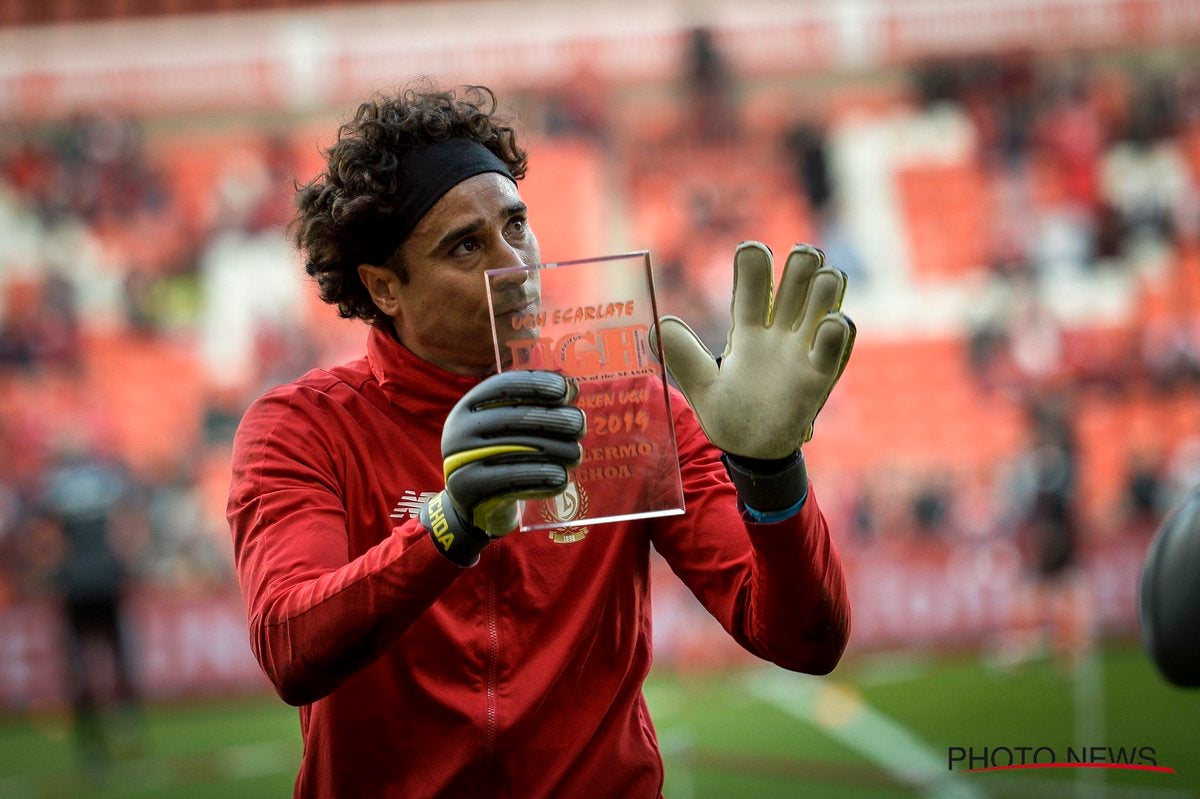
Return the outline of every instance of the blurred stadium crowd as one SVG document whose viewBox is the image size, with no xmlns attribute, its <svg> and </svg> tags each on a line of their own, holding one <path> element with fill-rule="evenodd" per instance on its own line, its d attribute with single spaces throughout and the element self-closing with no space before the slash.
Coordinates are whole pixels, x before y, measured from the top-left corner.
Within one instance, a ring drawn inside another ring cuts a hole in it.
<svg viewBox="0 0 1200 799">
<path fill-rule="evenodd" d="M 682 71 L 670 84 L 634 89 L 611 86 L 583 66 L 552 89 L 517 88 L 501 96 L 519 112 L 532 156 L 530 203 L 547 258 L 595 256 L 598 248 L 650 249 L 663 311 L 683 315 L 717 351 L 723 346 L 732 247 L 739 239 L 763 239 L 779 252 L 794 240 L 816 241 L 851 277 L 851 291 L 879 302 L 847 300 L 859 326 L 859 345 L 843 385 L 819 422 L 809 456 L 824 506 L 849 561 L 884 549 L 892 559 L 925 550 L 1009 552 L 1039 575 L 1070 567 L 1078 554 L 1121 537 L 1143 542 L 1180 491 L 1200 481 L 1200 70 L 1172 59 L 1021 54 L 926 62 L 901 71 L 818 81 L 736 75 L 707 31 L 696 30 Z M 327 118 L 260 123 L 248 118 L 166 120 L 99 112 L 65 119 L 2 123 L 0 140 L 0 608 L 52 596 L 65 546 L 42 511 L 60 465 L 90 452 L 123 485 L 118 553 L 136 584 L 166 594 L 227 594 L 234 589 L 224 503 L 230 441 L 242 409 L 265 388 L 356 353 L 363 331 L 319 305 L 285 233 L 295 181 L 311 177 L 335 125 Z M 859 233 L 873 203 L 887 199 L 900 223 L 915 284 L 960 288 L 953 313 L 931 299 L 928 314 L 952 323 L 932 332 Z M 901 159 L 892 184 L 872 193 L 868 123 L 882 126 L 922 156 Z"/>
</svg>

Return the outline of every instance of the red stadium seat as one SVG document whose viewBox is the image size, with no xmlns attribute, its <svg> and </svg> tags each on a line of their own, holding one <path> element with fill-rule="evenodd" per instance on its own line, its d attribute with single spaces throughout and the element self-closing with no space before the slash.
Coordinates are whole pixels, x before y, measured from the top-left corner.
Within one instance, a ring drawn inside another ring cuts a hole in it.
<svg viewBox="0 0 1200 799">
<path fill-rule="evenodd" d="M 85 344 L 85 388 L 88 400 L 102 410 L 112 428 L 117 448 L 135 468 L 148 470 L 170 463 L 199 441 L 205 391 L 202 372 L 188 343 L 115 334 L 89 336 Z"/>
<path fill-rule="evenodd" d="M 914 165 L 899 170 L 896 176 L 898 193 L 903 207 L 911 251 L 920 253 L 920 258 L 914 259 L 917 279 L 941 280 L 958 278 L 987 264 L 988 223 L 991 213 L 986 175 L 972 163 Z"/>
</svg>

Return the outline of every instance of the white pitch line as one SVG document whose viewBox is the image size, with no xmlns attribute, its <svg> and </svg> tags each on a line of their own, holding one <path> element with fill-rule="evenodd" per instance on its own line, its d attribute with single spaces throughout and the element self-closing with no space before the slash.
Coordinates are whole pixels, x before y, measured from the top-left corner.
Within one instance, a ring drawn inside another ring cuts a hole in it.
<svg viewBox="0 0 1200 799">
<path fill-rule="evenodd" d="M 987 794 L 981 787 L 967 783 L 960 775 L 948 769 L 944 758 L 909 729 L 868 705 L 855 690 L 832 681 L 772 670 L 754 673 L 746 679 L 750 692 L 759 699 L 797 719 L 814 726 L 878 766 L 898 782 L 923 790 L 929 799 L 985 799 Z"/>
</svg>

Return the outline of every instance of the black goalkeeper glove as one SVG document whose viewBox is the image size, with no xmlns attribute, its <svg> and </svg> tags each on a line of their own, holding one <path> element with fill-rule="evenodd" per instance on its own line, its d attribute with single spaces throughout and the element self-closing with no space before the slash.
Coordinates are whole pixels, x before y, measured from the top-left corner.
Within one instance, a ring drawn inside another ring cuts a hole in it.
<svg viewBox="0 0 1200 799">
<path fill-rule="evenodd" d="M 446 489 L 425 503 L 418 518 L 442 554 L 460 566 L 471 566 L 487 543 L 514 530 L 519 522 L 517 500 L 550 497 L 559 494 L 568 486 L 568 469 L 579 465 L 583 453 L 579 442 L 587 429 L 584 412 L 570 405 L 577 393 L 575 385 L 559 374 L 541 371 L 515 371 L 491 376 L 469 391 L 455 406 L 446 419 L 441 442 Z"/>
</svg>

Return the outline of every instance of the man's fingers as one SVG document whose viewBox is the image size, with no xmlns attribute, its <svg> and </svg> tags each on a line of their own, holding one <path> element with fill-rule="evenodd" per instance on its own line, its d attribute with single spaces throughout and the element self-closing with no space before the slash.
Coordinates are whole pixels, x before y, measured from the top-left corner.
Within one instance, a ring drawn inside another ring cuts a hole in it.
<svg viewBox="0 0 1200 799">
<path fill-rule="evenodd" d="M 567 468 L 555 463 L 535 462 L 508 464 L 480 462 L 459 468 L 447 478 L 447 487 L 450 493 L 467 508 L 477 508 L 482 502 L 503 499 L 524 499 L 555 495 L 566 487 L 568 480 Z"/>
<path fill-rule="evenodd" d="M 718 377 L 719 369 L 712 355 L 692 330 L 681 320 L 673 316 L 666 316 L 660 321 L 659 330 L 664 352 L 659 354 L 668 371 L 678 384 L 683 392 L 691 399 L 694 391 L 700 390 Z"/>
<path fill-rule="evenodd" d="M 769 320 L 773 289 L 772 255 L 766 245 L 756 242 L 742 242 L 736 251 L 734 262 L 734 280 L 732 304 L 732 319 L 734 325 L 765 326 Z"/>
<path fill-rule="evenodd" d="M 586 417 L 582 410 L 569 404 L 577 391 L 576 385 L 559 374 L 541 371 L 513 371 L 489 377 L 473 388 L 455 407 L 447 418 L 441 441 L 444 474 L 448 476 L 468 464 L 491 460 L 510 461 L 551 460 L 570 465 L 578 462 L 580 450 L 578 442 L 586 433 Z"/>
<path fill-rule="evenodd" d="M 456 490 L 449 482 L 452 476 L 460 471 L 480 464 L 511 465 L 520 463 L 531 464 L 553 464 L 570 468 L 578 466 L 582 458 L 582 447 L 577 439 L 552 438 L 544 435 L 510 435 L 464 442 L 467 446 L 444 454 L 443 472 L 453 493 L 457 496 Z"/>
<path fill-rule="evenodd" d="M 581 438 L 586 430 L 586 417 L 583 411 L 575 407 L 515 406 L 497 406 L 478 411 L 470 416 L 463 425 L 462 435 L 465 439 L 482 441 L 509 436 L 535 436 L 575 441 Z"/>
<path fill-rule="evenodd" d="M 810 356 L 813 366 L 822 374 L 839 375 L 844 367 L 853 343 L 854 329 L 849 319 L 838 311 L 827 315 L 822 319 L 817 328 Z"/>
<path fill-rule="evenodd" d="M 798 244 L 791 250 L 784 268 L 778 295 L 771 321 L 772 327 L 778 326 L 788 330 L 796 329 L 810 289 L 812 278 L 824 262 L 823 254 L 820 250 L 805 244 Z"/>
<path fill-rule="evenodd" d="M 535 405 L 568 405 L 575 399 L 577 388 L 574 383 L 560 374 L 546 371 L 518 370 L 491 376 L 470 390 L 461 402 L 466 407 L 477 409 L 498 405 L 530 404 Z"/>
<path fill-rule="evenodd" d="M 805 345 L 811 346 L 817 328 L 827 315 L 840 309 L 846 286 L 846 276 L 840 270 L 824 266 L 814 274 L 803 314 L 797 321 L 795 328 L 800 334 L 801 339 Z"/>
</svg>

